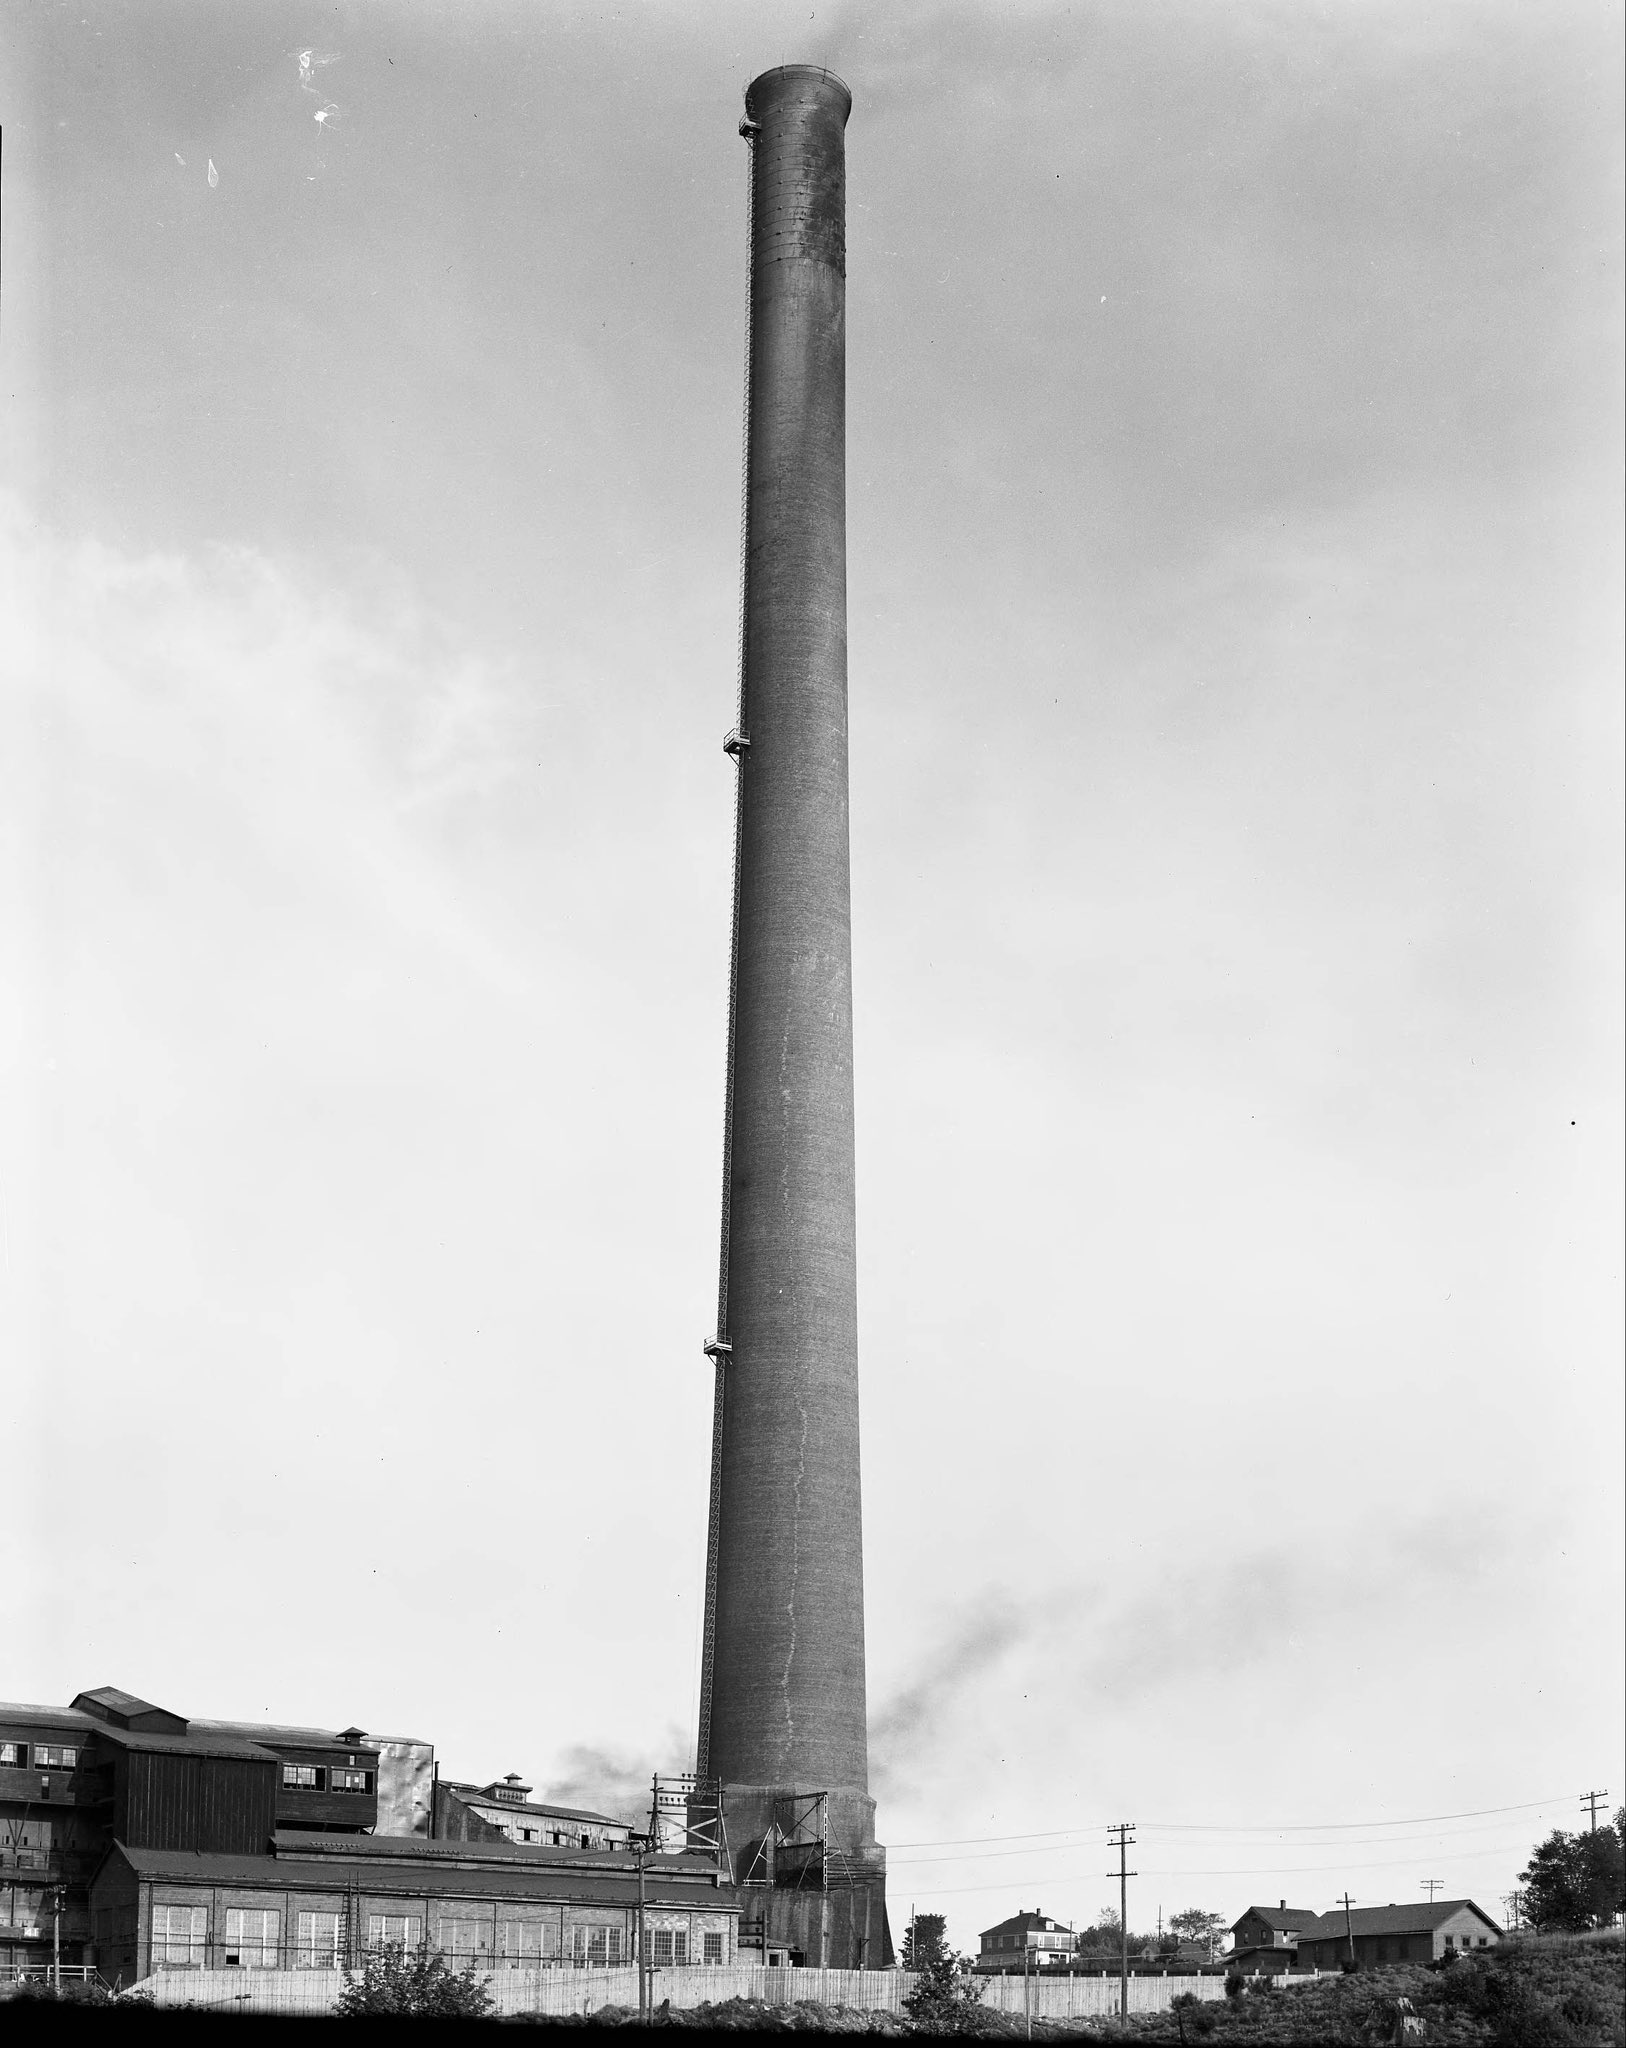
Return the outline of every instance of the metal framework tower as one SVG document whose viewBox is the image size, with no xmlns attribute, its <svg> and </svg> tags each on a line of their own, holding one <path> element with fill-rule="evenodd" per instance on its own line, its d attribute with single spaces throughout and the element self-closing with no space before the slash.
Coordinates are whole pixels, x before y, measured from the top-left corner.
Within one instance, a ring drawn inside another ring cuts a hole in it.
<svg viewBox="0 0 1626 2048">
<path fill-rule="evenodd" d="M 718 1330 L 707 1346 L 717 1371 L 698 1776 L 721 1781 L 739 1879 L 766 1886 L 763 1938 L 833 1966 L 881 1962 L 884 1951 L 884 1855 L 875 1844 L 867 1768 L 857 1350 L 845 580 L 845 84 L 818 67 L 787 66 L 763 74 L 748 89 L 742 129 L 752 160 L 739 712 L 725 746 L 737 763 L 735 868 Z"/>
</svg>

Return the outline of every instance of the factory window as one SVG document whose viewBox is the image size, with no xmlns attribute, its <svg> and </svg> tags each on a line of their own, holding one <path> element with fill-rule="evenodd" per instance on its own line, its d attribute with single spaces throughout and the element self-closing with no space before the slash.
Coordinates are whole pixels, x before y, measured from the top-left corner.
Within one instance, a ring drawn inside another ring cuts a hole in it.
<svg viewBox="0 0 1626 2048">
<path fill-rule="evenodd" d="M 687 1930 L 657 1928 L 652 1931 L 651 1961 L 655 1967 L 684 1966 L 687 1962 Z"/>
<path fill-rule="evenodd" d="M 226 1914 L 226 1942 L 224 1960 L 227 1967 L 272 1968 L 277 1965 L 280 1934 L 280 1914 L 277 1910 L 228 1908 Z"/>
<path fill-rule="evenodd" d="M 192 1967 L 200 1969 L 204 1965 L 208 1914 L 206 1907 L 185 1905 L 153 1905 L 152 1913 L 151 1961 L 154 1968 Z"/>
<path fill-rule="evenodd" d="M 708 1931 L 703 1934 L 703 1962 L 709 1965 L 720 1965 L 725 1961 L 724 1948 L 724 1934 L 719 1931 Z"/>
<path fill-rule="evenodd" d="M 591 1967 L 619 1966 L 622 1960 L 622 1929 L 618 1926 L 576 1926 L 570 1930 L 572 1963 Z"/>
<path fill-rule="evenodd" d="M 76 1766 L 78 1753 L 76 1746 L 38 1743 L 34 1745 L 34 1766 L 39 1769 L 54 1768 L 71 1769 Z"/>
<path fill-rule="evenodd" d="M 469 1919 L 442 1919 L 440 1923 L 440 1946 L 443 1952 L 458 1958 L 471 1959 L 485 1952 L 489 1945 L 489 1933 L 486 1922 Z"/>
<path fill-rule="evenodd" d="M 282 1768 L 282 1784 L 286 1788 L 322 1790 L 324 1775 L 322 1768 L 317 1766 L 285 1763 Z"/>
<path fill-rule="evenodd" d="M 591 1837 L 585 1833 L 580 1836 L 580 1848 L 585 1851 L 592 1847 Z"/>
<path fill-rule="evenodd" d="M 0 1743 L 0 1766 L 26 1767 L 28 1760 L 28 1746 L 25 1742 L 8 1741 Z"/>
<path fill-rule="evenodd" d="M 297 1967 L 333 1969 L 340 1966 L 343 1959 L 341 1936 L 341 1916 L 336 1912 L 300 1911 L 297 1920 Z"/>
<path fill-rule="evenodd" d="M 372 1773 L 364 1769 L 335 1767 L 330 1773 L 330 1788 L 335 1791 L 369 1792 L 373 1789 Z"/>
<path fill-rule="evenodd" d="M 529 1828 L 522 1828 L 520 1831 L 520 1839 L 527 1843 L 532 1842 L 535 1838 L 535 1831 Z"/>
<path fill-rule="evenodd" d="M 558 1929 L 550 1923 L 504 1921 L 500 1930 L 500 1958 L 504 1966 L 513 1969 L 534 1969 L 558 1961 Z"/>
<path fill-rule="evenodd" d="M 422 1921 L 414 1917 L 387 1915 L 371 1915 L 368 1921 L 368 1946 L 370 1950 L 416 1950 L 422 1942 Z"/>
</svg>

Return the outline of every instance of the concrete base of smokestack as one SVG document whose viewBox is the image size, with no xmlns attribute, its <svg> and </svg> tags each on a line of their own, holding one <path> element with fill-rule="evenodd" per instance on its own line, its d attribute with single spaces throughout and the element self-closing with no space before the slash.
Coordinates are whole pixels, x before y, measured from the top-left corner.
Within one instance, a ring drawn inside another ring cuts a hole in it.
<svg viewBox="0 0 1626 2048">
<path fill-rule="evenodd" d="M 760 1924 L 764 1950 L 782 1950 L 808 1967 L 846 1969 L 881 1968 L 893 1962 L 885 1902 L 885 1852 L 874 1840 L 875 1802 L 865 1792 L 840 1788 L 725 1785 L 724 1805 L 732 1867 L 742 1892 L 742 1931 Z M 824 1824 L 830 1849 L 819 1886 L 790 1849 L 765 1850 L 765 1840 L 792 1802 L 804 1802 L 824 1792 Z"/>
</svg>

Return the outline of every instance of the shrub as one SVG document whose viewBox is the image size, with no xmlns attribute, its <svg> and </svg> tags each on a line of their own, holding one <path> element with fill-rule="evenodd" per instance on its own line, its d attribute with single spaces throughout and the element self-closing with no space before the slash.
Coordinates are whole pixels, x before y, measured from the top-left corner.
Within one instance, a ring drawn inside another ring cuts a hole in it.
<svg viewBox="0 0 1626 2048">
<path fill-rule="evenodd" d="M 1217 2025 L 1217 2016 L 1206 2008 L 1193 1992 L 1185 1992 L 1176 1995 L 1171 2002 L 1171 2009 L 1175 2015 L 1182 2048 L 1187 2042 L 1187 2029 L 1189 2024 L 1192 2037 L 1200 2042 L 1213 2033 Z"/>
<path fill-rule="evenodd" d="M 347 1986 L 334 2007 L 335 2014 L 348 2017 L 395 2015 L 484 2017 L 494 2009 L 491 1995 L 471 1969 L 455 1972 L 443 1957 L 426 1949 L 412 1955 L 397 1948 L 367 1958 L 361 1973 L 347 1972 Z"/>
<path fill-rule="evenodd" d="M 982 1985 L 974 1976 L 968 1959 L 950 1950 L 926 1967 L 918 1986 L 903 2003 L 914 2029 L 929 2034 L 964 2034 L 980 2032 Z"/>
</svg>

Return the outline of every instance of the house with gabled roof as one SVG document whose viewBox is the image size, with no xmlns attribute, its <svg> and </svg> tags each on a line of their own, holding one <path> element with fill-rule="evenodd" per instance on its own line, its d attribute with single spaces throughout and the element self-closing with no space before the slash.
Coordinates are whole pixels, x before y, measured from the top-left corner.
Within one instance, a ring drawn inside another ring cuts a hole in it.
<svg viewBox="0 0 1626 2048">
<path fill-rule="evenodd" d="M 1252 1905 L 1231 1928 L 1232 1944 L 1225 1957 L 1226 1962 L 1245 1971 L 1261 1970 L 1279 1974 L 1294 1967 L 1300 1934 L 1316 1925 L 1321 1916 L 1313 1909 L 1290 1908 L 1284 1899 L 1277 1908 Z"/>
<path fill-rule="evenodd" d="M 1073 1929 L 1036 1909 L 1031 1912 L 1023 1911 L 981 1933 L 974 1968 L 980 1973 L 1008 1973 L 1066 1963 L 1077 1946 Z"/>
</svg>

